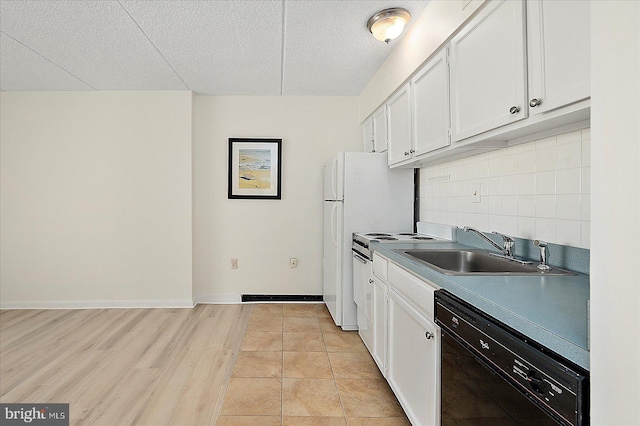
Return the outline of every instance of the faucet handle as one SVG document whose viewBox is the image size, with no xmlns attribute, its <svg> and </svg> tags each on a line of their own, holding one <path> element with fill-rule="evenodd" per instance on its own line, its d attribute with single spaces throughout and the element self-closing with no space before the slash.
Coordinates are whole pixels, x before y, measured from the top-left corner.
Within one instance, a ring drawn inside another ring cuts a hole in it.
<svg viewBox="0 0 640 426">
<path fill-rule="evenodd" d="M 515 240 L 511 237 L 507 235 L 500 233 L 496 231 L 492 231 L 492 233 L 497 235 L 501 236 L 504 242 L 507 243 L 505 242 L 515 243 Z"/>
<path fill-rule="evenodd" d="M 505 256 L 512 257 L 513 257 L 513 248 L 515 244 L 515 240 L 511 237 L 493 230 L 492 233 L 501 236 L 503 240 L 503 249 Z"/>
</svg>

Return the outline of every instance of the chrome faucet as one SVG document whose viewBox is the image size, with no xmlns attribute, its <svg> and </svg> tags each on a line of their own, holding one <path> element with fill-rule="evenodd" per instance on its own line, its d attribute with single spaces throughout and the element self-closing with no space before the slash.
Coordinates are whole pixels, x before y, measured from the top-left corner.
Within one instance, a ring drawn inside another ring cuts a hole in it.
<svg viewBox="0 0 640 426">
<path fill-rule="evenodd" d="M 504 256 L 508 258 L 513 258 L 513 252 L 515 244 L 515 240 L 509 236 L 493 231 L 491 233 L 501 236 L 503 240 L 503 247 L 501 247 L 485 235 L 480 231 L 474 228 L 470 227 L 465 227 L 462 229 L 466 232 L 472 231 L 477 234 L 494 247 L 501 251 Z"/>
</svg>

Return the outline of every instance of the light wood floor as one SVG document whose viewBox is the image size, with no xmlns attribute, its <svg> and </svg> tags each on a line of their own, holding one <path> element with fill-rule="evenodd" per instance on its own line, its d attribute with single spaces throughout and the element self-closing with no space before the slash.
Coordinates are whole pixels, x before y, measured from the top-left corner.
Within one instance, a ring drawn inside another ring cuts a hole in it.
<svg viewBox="0 0 640 426">
<path fill-rule="evenodd" d="M 70 403 L 70 419 L 72 425 L 215 425 L 252 309 L 252 305 L 199 305 L 193 309 L 116 309 L 94 310 L 8 310 L 0 312 L 0 403 L 18 402 L 33 403 L 51 402 Z"/>
<path fill-rule="evenodd" d="M 175 425 L 186 426 L 209 425 L 227 426 L 240 425 L 406 426 L 410 423 L 356 332 L 344 332 L 333 323 L 323 304 L 261 304 L 255 305 L 199 305 L 193 309 L 19 310 L 0 311 L 0 403 L 69 403 L 71 425 Z"/>
</svg>

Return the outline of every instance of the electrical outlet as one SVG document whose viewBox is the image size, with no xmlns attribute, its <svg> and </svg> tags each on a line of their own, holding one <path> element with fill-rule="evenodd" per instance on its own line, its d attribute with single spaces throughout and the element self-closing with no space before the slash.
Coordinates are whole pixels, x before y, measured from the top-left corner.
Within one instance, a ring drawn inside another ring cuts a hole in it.
<svg viewBox="0 0 640 426">
<path fill-rule="evenodd" d="M 290 258 L 290 260 L 289 264 L 290 268 L 296 268 L 297 266 L 297 262 L 298 262 L 297 258 Z"/>
<path fill-rule="evenodd" d="M 236 258 L 231 258 L 231 269 L 238 269 L 238 259 Z"/>
</svg>

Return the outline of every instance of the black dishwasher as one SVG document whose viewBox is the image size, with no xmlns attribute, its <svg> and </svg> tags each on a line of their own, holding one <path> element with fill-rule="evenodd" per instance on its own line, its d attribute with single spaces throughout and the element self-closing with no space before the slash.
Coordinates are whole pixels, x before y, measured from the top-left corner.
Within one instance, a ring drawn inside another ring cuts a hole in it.
<svg viewBox="0 0 640 426">
<path fill-rule="evenodd" d="M 472 425 L 589 425 L 589 381 L 588 372 L 522 335 L 509 327 L 444 290 L 437 290 L 435 294 L 435 321 L 442 329 L 441 422 L 443 426 L 467 424 Z"/>
</svg>

